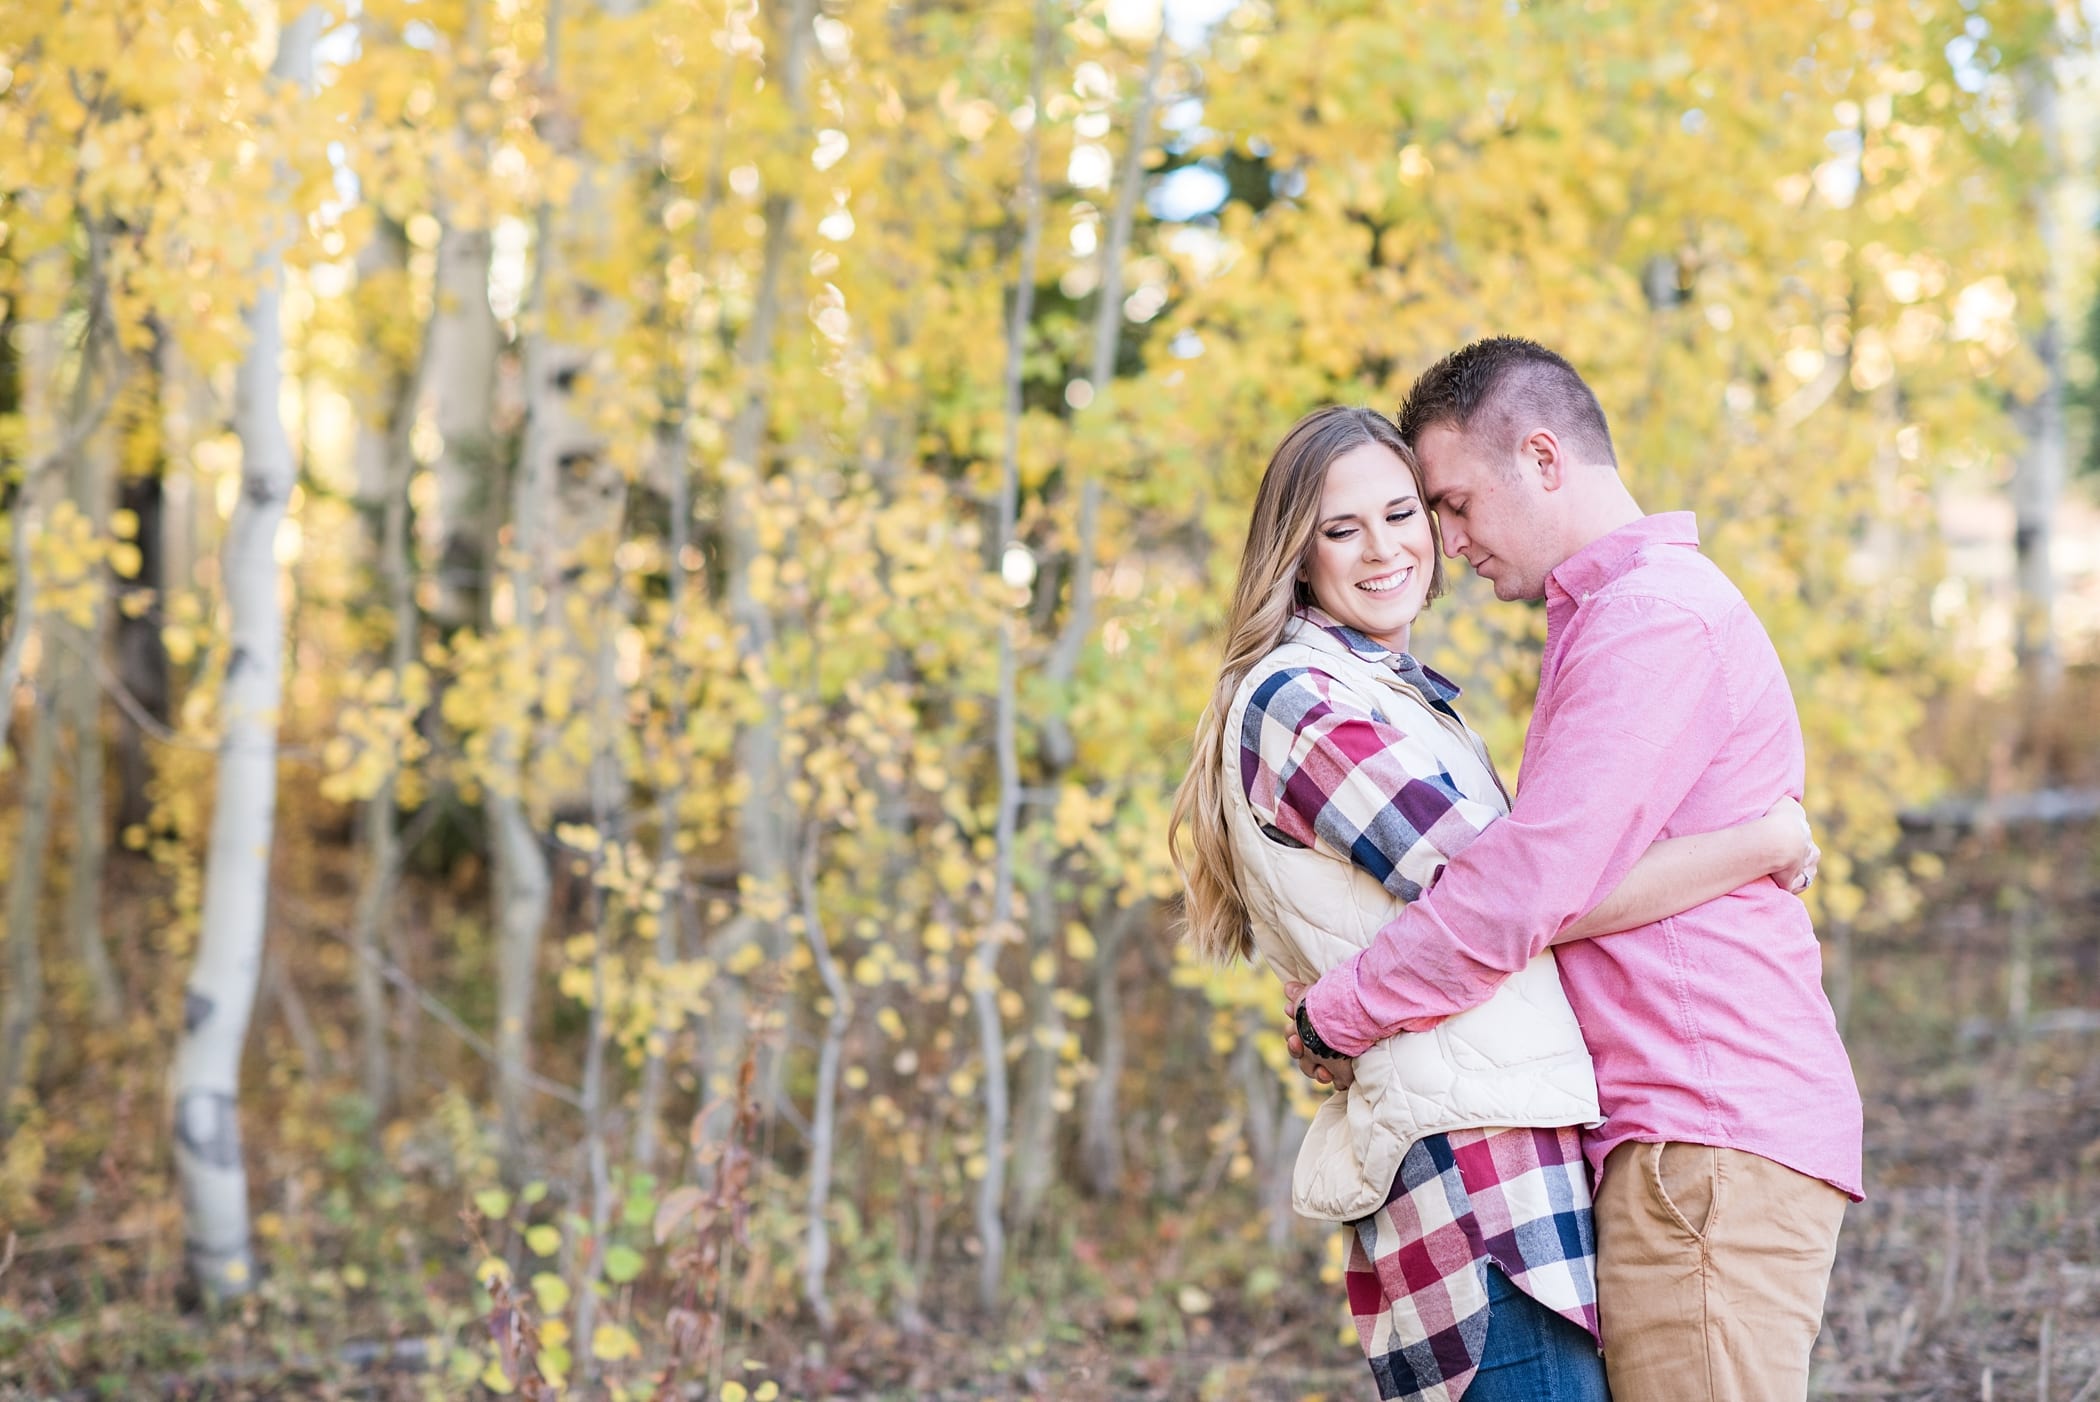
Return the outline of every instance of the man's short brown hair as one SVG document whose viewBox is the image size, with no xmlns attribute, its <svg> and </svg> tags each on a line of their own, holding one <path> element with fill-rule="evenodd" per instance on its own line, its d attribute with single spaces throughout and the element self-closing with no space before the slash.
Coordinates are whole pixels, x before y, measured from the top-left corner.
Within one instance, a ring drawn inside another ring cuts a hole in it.
<svg viewBox="0 0 2100 1402">
<path fill-rule="evenodd" d="M 1608 422 L 1594 393 L 1564 357 L 1523 337 L 1497 336 L 1476 341 L 1436 362 L 1415 381 L 1397 415 L 1400 434 L 1411 446 L 1418 446 L 1421 432 L 1442 425 L 1467 433 L 1481 432 L 1513 449 L 1521 436 L 1541 427 L 1551 430 L 1574 458 L 1617 466 Z"/>
</svg>

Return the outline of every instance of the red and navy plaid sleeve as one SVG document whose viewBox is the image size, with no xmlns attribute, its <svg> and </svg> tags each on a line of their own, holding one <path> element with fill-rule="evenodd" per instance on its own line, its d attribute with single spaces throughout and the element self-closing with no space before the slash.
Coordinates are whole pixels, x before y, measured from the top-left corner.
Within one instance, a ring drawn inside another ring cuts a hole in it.
<svg viewBox="0 0 2100 1402">
<path fill-rule="evenodd" d="M 1240 741 L 1241 779 L 1250 804 L 1270 835 L 1356 863 L 1402 900 L 1415 900 L 1449 860 L 1463 850 L 1502 810 L 1462 794 L 1426 739 L 1402 729 L 1328 673 L 1310 668 L 1291 668 L 1264 679 L 1245 708 Z"/>
</svg>

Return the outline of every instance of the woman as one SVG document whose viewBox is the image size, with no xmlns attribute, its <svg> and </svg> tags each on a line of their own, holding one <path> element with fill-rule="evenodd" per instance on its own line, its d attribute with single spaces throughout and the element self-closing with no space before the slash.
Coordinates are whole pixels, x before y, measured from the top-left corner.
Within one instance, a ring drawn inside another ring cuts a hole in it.
<svg viewBox="0 0 2100 1402">
<path fill-rule="evenodd" d="M 1259 955 L 1285 981 L 1306 982 L 1363 947 L 1510 803 L 1485 749 L 1452 708 L 1459 690 L 1409 655 L 1413 621 L 1442 590 L 1440 541 L 1410 452 L 1391 423 L 1370 410 L 1334 407 L 1307 416 L 1280 443 L 1261 481 L 1228 621 L 1226 655 L 1173 816 L 1169 841 L 1186 886 L 1189 932 L 1200 950 L 1219 960 Z M 1600 1121 L 1590 1060 L 1548 951 L 1512 976 L 1490 1001 L 1428 1032 L 1393 1037 L 1356 1060 L 1343 1090 L 1320 1107 L 1297 1160 L 1293 1201 L 1303 1214 L 1350 1223 L 1349 1300 L 1381 1397 L 1489 1402 L 1606 1397 L 1596 1340 L 1594 1236 L 1579 1131 Z M 1815 860 L 1800 808 L 1790 802 L 1739 828 L 1656 843 L 1619 887 L 1554 943 L 1646 925 L 1776 872 L 1787 885 Z"/>
</svg>

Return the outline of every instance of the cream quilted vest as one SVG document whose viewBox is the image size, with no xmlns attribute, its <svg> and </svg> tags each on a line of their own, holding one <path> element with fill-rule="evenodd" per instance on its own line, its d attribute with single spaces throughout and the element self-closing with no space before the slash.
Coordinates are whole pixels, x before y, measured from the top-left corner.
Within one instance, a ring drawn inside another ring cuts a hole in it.
<svg viewBox="0 0 2100 1402">
<path fill-rule="evenodd" d="M 1591 1061 L 1549 950 L 1511 977 L 1488 1002 L 1423 1033 L 1395 1035 L 1356 1058 L 1354 1085 L 1322 1103 L 1298 1153 L 1293 1182 L 1293 1205 L 1303 1216 L 1340 1221 L 1362 1218 L 1383 1205 L 1408 1147 L 1426 1135 L 1467 1127 L 1594 1125 L 1601 1119 Z M 1480 739 L 1387 668 L 1353 652 L 1325 629 L 1296 619 L 1285 641 L 1253 668 L 1236 695 L 1223 736 L 1232 844 L 1255 943 L 1263 959 L 1282 980 L 1308 982 L 1364 949 L 1405 904 L 1352 862 L 1268 837 L 1246 797 L 1238 770 L 1242 719 L 1256 688 L 1280 671 L 1313 667 L 1335 678 L 1358 702 L 1408 733 L 1426 738 L 1462 793 L 1507 813 L 1508 800 Z"/>
</svg>

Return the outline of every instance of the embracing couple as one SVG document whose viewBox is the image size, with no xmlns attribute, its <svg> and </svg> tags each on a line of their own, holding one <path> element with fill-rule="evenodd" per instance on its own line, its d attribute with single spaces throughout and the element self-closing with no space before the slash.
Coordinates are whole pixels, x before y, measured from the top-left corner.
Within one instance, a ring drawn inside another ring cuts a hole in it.
<svg viewBox="0 0 2100 1402">
<path fill-rule="evenodd" d="M 1862 1104 L 1820 980 L 1820 950 L 1799 893 L 1818 857 L 1799 806 L 1805 767 L 1798 718 L 1777 653 L 1741 595 L 1703 554 L 1689 513 L 1645 515 L 1621 481 L 1606 419 L 1594 394 L 1565 359 L 1529 341 L 1494 337 L 1449 355 L 1417 380 L 1395 424 L 1369 409 L 1323 408 L 1290 429 L 1262 478 L 1229 615 L 1223 664 L 1171 827 L 1193 941 L 1213 958 L 1260 957 L 1287 985 L 1290 1050 L 1304 1071 L 1334 1088 L 1306 1135 L 1292 1185 L 1299 1212 L 1349 1224 L 1348 1298 L 1381 1398 L 1800 1402 L 1846 1202 L 1860 1197 Z M 1442 554 L 1460 556 L 1507 601 L 1544 599 L 1548 625 L 1537 699 L 1514 800 L 1457 707 L 1460 690 L 1411 655 L 1417 616 L 1442 591 Z"/>
</svg>

